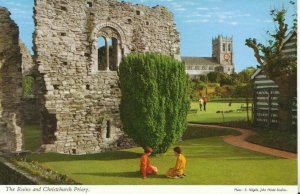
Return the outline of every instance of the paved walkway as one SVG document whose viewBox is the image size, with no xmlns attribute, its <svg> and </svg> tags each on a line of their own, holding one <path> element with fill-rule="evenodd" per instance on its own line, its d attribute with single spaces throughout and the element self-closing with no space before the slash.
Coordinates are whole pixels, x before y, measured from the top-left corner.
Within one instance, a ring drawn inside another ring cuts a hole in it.
<svg viewBox="0 0 300 194">
<path fill-rule="evenodd" d="M 246 138 L 249 138 L 247 137 L 257 134 L 253 131 L 244 129 L 228 127 L 221 126 L 215 125 L 192 124 L 191 124 L 188 125 L 195 126 L 200 126 L 214 128 L 221 128 L 232 129 L 240 132 L 242 134 L 237 136 L 231 136 L 233 135 L 223 137 L 224 142 L 225 142 L 232 145 L 246 149 L 262 153 L 274 156 L 288 159 L 297 160 L 297 154 L 272 148 L 267 147 L 256 144 L 251 143 L 246 141 Z"/>
</svg>

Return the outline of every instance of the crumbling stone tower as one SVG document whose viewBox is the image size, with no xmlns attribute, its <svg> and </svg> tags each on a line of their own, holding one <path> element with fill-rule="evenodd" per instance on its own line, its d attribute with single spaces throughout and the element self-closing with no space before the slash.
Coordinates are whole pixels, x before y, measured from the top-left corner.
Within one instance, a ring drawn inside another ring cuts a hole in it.
<svg viewBox="0 0 300 194">
<path fill-rule="evenodd" d="M 21 127 L 20 127 L 22 123 L 20 113 L 21 106 L 22 88 L 22 79 L 21 56 L 19 44 L 19 31 L 18 27 L 15 23 L 10 17 L 10 12 L 6 8 L 0 7 L 0 149 L 13 152 L 22 150 L 22 136 Z"/>
<path fill-rule="evenodd" d="M 157 6 L 152 8 L 141 5 L 134 5 L 113 0 L 58 0 L 54 1 L 44 0 L 35 0 L 35 15 L 34 52 L 40 75 L 37 79 L 40 84 L 39 89 L 41 120 L 43 128 L 43 142 L 45 151 L 52 151 L 61 153 L 76 154 L 94 153 L 117 148 L 126 145 L 119 114 L 120 93 L 117 70 L 122 57 L 131 52 L 157 52 L 179 58 L 179 34 L 176 30 L 172 15 L 166 8 Z M 104 46 L 98 47 L 98 41 L 101 36 L 104 40 Z"/>
</svg>

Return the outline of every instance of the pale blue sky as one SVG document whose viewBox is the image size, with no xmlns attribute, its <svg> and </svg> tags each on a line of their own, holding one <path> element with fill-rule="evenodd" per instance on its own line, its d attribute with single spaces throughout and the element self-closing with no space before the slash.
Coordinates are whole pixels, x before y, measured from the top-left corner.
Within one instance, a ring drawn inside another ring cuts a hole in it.
<svg viewBox="0 0 300 194">
<path fill-rule="evenodd" d="M 268 38 L 265 32 L 268 30 L 274 30 L 274 24 L 269 14 L 271 9 L 285 7 L 289 9 L 288 18 L 288 22 L 291 23 L 291 15 L 295 9 L 288 4 L 288 0 L 126 0 L 129 2 L 143 4 L 150 6 L 161 5 L 165 6 L 174 13 L 175 21 L 177 25 L 177 29 L 181 35 L 181 56 L 196 56 L 207 57 L 211 56 L 211 38 L 221 34 L 228 36 L 233 36 L 234 42 L 234 61 L 238 72 L 249 66 L 256 66 L 257 62 L 253 56 L 252 50 L 245 46 L 245 39 L 251 37 L 256 38 L 264 44 Z M 30 48 L 32 47 L 32 34 L 34 27 L 32 16 L 33 14 L 33 0 L 0 0 L 0 5 L 8 8 L 12 12 L 12 17 L 20 27 L 20 35 L 23 42 Z"/>
</svg>

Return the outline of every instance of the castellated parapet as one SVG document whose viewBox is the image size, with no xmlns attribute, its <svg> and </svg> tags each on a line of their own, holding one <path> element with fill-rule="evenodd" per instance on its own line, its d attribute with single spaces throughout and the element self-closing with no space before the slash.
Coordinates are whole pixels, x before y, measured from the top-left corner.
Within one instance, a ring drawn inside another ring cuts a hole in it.
<svg viewBox="0 0 300 194">
<path fill-rule="evenodd" d="M 22 91 L 22 79 L 21 56 L 19 44 L 19 31 L 18 27 L 15 23 L 10 17 L 10 12 L 6 8 L 0 7 L 0 149 L 12 152 L 17 151 L 21 151 L 23 145 L 22 138 L 22 134 L 21 130 L 22 120 L 20 115 Z"/>
<path fill-rule="evenodd" d="M 173 16 L 166 8 L 157 6 L 152 8 L 144 6 L 110 0 L 58 0 L 54 1 L 44 0 L 35 0 L 35 17 L 34 50 L 40 76 L 37 80 L 40 81 L 39 92 L 41 119 L 43 127 L 43 150 L 71 154 L 79 154 L 94 153 L 126 147 L 131 145 L 123 131 L 119 113 L 119 107 L 121 94 L 118 84 L 118 76 L 117 71 L 121 58 L 132 52 L 157 52 L 177 58 L 179 57 L 179 47 L 180 39 L 173 20 Z M 102 48 L 98 48 L 98 37 L 103 37 L 105 44 Z"/>
</svg>

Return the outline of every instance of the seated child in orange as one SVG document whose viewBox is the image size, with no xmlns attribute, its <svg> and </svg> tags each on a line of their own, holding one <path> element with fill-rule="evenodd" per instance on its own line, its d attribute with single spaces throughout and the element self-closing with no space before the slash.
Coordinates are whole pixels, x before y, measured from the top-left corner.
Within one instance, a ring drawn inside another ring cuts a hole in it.
<svg viewBox="0 0 300 194">
<path fill-rule="evenodd" d="M 184 171 L 186 164 L 186 160 L 182 153 L 181 149 L 180 147 L 176 147 L 173 149 L 177 157 L 176 165 L 175 168 L 170 168 L 166 174 L 167 177 L 172 178 L 183 178 L 181 177 L 185 176 Z"/>
<path fill-rule="evenodd" d="M 147 178 L 147 175 L 156 174 L 157 174 L 158 170 L 157 167 L 150 165 L 150 162 L 148 157 L 150 156 L 153 151 L 152 148 L 148 147 L 144 150 L 144 154 L 141 156 L 140 163 L 140 170 L 142 175 L 144 179 Z"/>
</svg>

